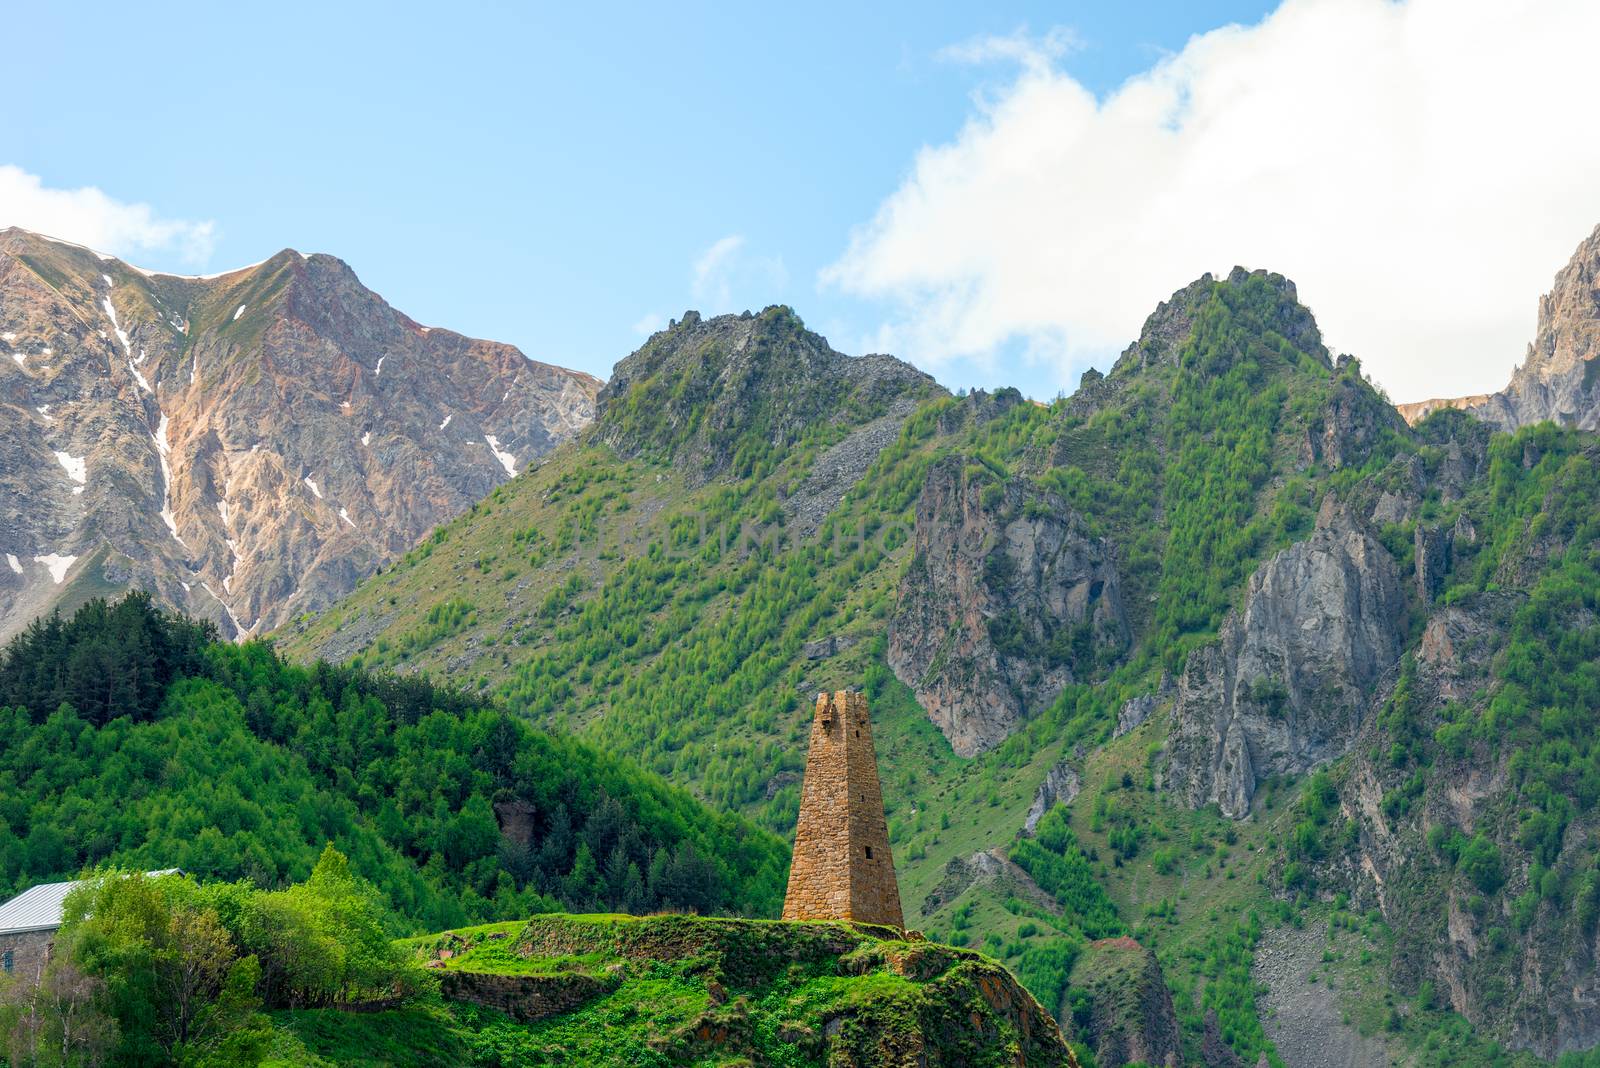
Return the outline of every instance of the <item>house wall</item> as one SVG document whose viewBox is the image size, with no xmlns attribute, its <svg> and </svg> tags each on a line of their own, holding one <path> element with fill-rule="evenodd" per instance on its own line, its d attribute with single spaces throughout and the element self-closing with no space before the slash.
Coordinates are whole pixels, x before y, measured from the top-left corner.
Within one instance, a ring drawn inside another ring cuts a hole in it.
<svg viewBox="0 0 1600 1068">
<path fill-rule="evenodd" d="M 37 981 L 49 956 L 56 932 L 51 930 L 18 934 L 0 934 L 0 974 L 4 974 L 3 965 L 7 951 L 11 954 L 10 978 Z"/>
</svg>

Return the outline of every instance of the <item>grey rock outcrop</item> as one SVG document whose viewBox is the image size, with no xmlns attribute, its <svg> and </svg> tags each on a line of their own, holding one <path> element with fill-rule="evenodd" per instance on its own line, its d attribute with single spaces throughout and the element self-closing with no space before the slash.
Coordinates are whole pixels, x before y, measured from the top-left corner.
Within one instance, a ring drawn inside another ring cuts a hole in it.
<svg viewBox="0 0 1600 1068">
<path fill-rule="evenodd" d="M 1124 702 L 1118 713 L 1118 721 L 1113 733 L 1113 738 L 1118 738 L 1136 729 L 1148 720 L 1162 702 L 1170 699 L 1175 690 L 1170 676 L 1163 673 L 1158 692 L 1136 696 Z"/>
<path fill-rule="evenodd" d="M 590 376 L 530 361 L 514 348 L 416 324 L 362 285 L 348 266 L 333 257 L 284 251 L 255 266 L 204 279 L 150 273 L 78 246 L 12 228 L 0 233 L 0 498 L 0 552 L 12 581 L 0 590 L 0 637 L 54 606 L 137 586 L 192 615 L 213 619 L 225 635 L 262 632 L 330 603 L 379 565 L 411 548 L 427 530 L 461 512 L 590 421 L 600 383 Z"/>
<path fill-rule="evenodd" d="M 1418 597 L 1425 602 L 1430 601 L 1442 591 L 1446 577 L 1455 566 L 1458 553 L 1474 545 L 1477 539 L 1476 528 L 1469 516 L 1462 512 L 1451 526 L 1435 526 L 1419 523 L 1414 530 L 1414 570 Z"/>
<path fill-rule="evenodd" d="M 1493 394 L 1424 401 L 1398 406 L 1408 422 L 1417 423 L 1438 409 L 1464 409 L 1497 428 L 1508 431 L 1546 420 L 1588 431 L 1600 428 L 1600 347 L 1600 226 L 1576 248 L 1568 264 L 1557 273 L 1551 290 L 1540 299 L 1536 335 L 1505 389 Z"/>
<path fill-rule="evenodd" d="M 1063 500 L 1016 475 L 1003 480 L 985 468 L 967 469 L 961 456 L 951 456 L 931 467 L 916 507 L 913 558 L 901 582 L 888 630 L 888 666 L 914 690 L 920 703 L 958 753 L 969 756 L 998 744 L 1030 715 L 1048 706 L 1069 682 L 1087 675 L 1097 661 L 1114 656 L 1128 641 L 1128 628 L 1111 546 L 1086 532 L 1082 521 Z"/>
<path fill-rule="evenodd" d="M 1212 294 L 1216 285 L 1215 277 L 1209 271 L 1161 303 L 1145 320 L 1139 338 L 1120 355 L 1108 377 L 1114 379 L 1165 363 L 1176 363 L 1178 351 L 1191 332 L 1198 310 Z M 1096 380 L 1091 394 L 1098 394 L 1103 388 L 1104 380 Z"/>
<path fill-rule="evenodd" d="M 809 661 L 815 661 L 827 659 L 851 648 L 857 644 L 857 638 L 850 636 L 834 635 L 829 637 L 804 643 L 802 647 L 802 656 Z"/>
<path fill-rule="evenodd" d="M 1371 514 L 1371 522 L 1376 525 L 1403 524 L 1410 518 L 1414 511 L 1414 507 L 1410 499 L 1386 491 L 1381 494 Z"/>
<path fill-rule="evenodd" d="M 979 426 L 1000 418 L 1018 406 L 1026 402 L 1019 390 L 1009 387 L 990 392 L 982 389 L 973 390 L 959 399 L 957 403 L 945 407 L 938 415 L 937 426 L 940 433 L 953 434 L 964 427 Z"/>
<path fill-rule="evenodd" d="M 1406 427 L 1399 413 L 1360 379 L 1359 365 L 1349 356 L 1340 356 L 1337 363 L 1337 376 L 1331 393 L 1319 417 L 1308 426 L 1301 448 L 1301 459 L 1307 463 L 1319 463 L 1331 469 L 1362 465 L 1386 436 L 1403 433 Z"/>
<path fill-rule="evenodd" d="M 1353 520 L 1329 495 L 1309 539 L 1279 552 L 1250 578 L 1243 609 L 1228 615 L 1217 643 L 1194 652 L 1180 681 L 1170 744 L 1170 785 L 1193 807 L 1216 802 L 1224 814 L 1237 819 L 1247 815 L 1258 780 L 1274 774 L 1304 772 L 1349 751 L 1380 684 L 1393 676 L 1401 651 L 1407 605 L 1395 561 L 1365 526 Z"/>
<path fill-rule="evenodd" d="M 1587 430 L 1600 429 L 1600 365 L 1592 362 L 1600 355 L 1600 226 L 1577 247 L 1569 263 L 1556 276 L 1551 291 L 1540 299 L 1537 331 L 1523 362 L 1506 388 L 1472 411 L 1505 430 L 1547 420 Z"/>
<path fill-rule="evenodd" d="M 1414 570 L 1418 596 L 1425 601 L 1431 601 L 1441 590 L 1444 577 L 1451 565 L 1451 532 L 1447 529 L 1419 523 L 1414 532 Z"/>
<path fill-rule="evenodd" d="M 1051 767 L 1037 790 L 1024 822 L 1024 830 L 1031 834 L 1045 815 L 1058 804 L 1070 804 L 1081 792 L 1081 781 L 1077 772 L 1067 761 L 1062 761 Z"/>
</svg>

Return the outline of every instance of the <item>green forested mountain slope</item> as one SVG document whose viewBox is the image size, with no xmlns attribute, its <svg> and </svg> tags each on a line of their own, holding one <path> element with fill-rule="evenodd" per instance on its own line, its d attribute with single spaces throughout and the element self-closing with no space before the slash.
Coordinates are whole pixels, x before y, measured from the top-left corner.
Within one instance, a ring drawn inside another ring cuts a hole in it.
<svg viewBox="0 0 1600 1068">
<path fill-rule="evenodd" d="M 774 448 L 766 413 L 752 413 L 749 432 L 681 457 L 671 444 L 722 397 L 712 391 L 687 413 L 641 401 L 646 389 L 608 387 L 601 419 L 586 439 L 448 526 L 337 610 L 279 638 L 286 653 L 317 649 L 375 664 L 434 668 L 507 698 L 518 712 L 588 732 L 611 748 L 636 754 L 665 774 L 683 774 L 705 797 L 733 807 L 773 812 L 776 827 L 790 819 L 796 792 L 769 788 L 775 772 L 799 769 L 800 711 L 806 692 L 828 682 L 861 681 L 884 651 L 872 647 L 894 616 L 899 574 L 911 556 L 917 496 L 935 459 L 957 454 L 979 510 L 1014 479 L 1040 491 L 1026 507 L 1068 508 L 1115 542 L 1126 586 L 1132 650 L 1078 672 L 1088 681 L 1124 661 L 1123 678 L 1181 663 L 1184 648 L 1212 632 L 1254 559 L 1310 529 L 1316 499 L 1289 450 L 1351 379 L 1335 375 L 1318 341 L 1308 355 L 1277 334 L 1262 341 L 1263 318 L 1287 314 L 1271 281 L 1261 277 L 1185 291 L 1175 299 L 1209 331 L 1191 354 L 1132 352 L 1112 377 L 1049 409 L 1011 395 L 928 399 L 909 414 L 846 403 L 798 425 L 787 448 Z M 848 483 L 842 499 L 810 533 L 794 508 L 823 464 L 880 418 L 899 419 L 898 431 Z M 655 393 L 677 397 L 699 391 L 703 356 L 673 334 L 694 335 L 697 321 L 652 341 L 678 358 L 647 379 Z M 602 445 L 653 412 L 662 415 L 661 446 L 618 450 Z M 766 335 L 797 329 L 787 309 L 770 309 L 755 321 L 757 357 L 779 360 Z M 824 658 L 805 643 L 826 638 L 844 651 Z M 1302 309 L 1293 329 L 1316 331 Z M 896 687 L 877 677 L 893 705 Z M 1067 645 L 1044 655 L 1072 657 Z"/>
<path fill-rule="evenodd" d="M 1349 967 L 1338 993 L 1319 985 L 1332 1019 L 1375 1032 L 1362 1040 L 1433 1063 L 1497 1057 L 1487 1039 L 1552 1054 L 1600 1039 L 1583 1006 L 1597 981 L 1582 908 L 1597 853 L 1581 817 L 1595 620 L 1583 502 L 1596 484 L 1586 436 L 1535 429 L 1506 439 L 1453 412 L 1409 429 L 1346 357 L 1333 358 L 1287 280 L 1239 270 L 1174 293 L 1110 372 L 1046 407 L 1008 391 L 952 398 L 894 361 L 839 358 L 787 310 L 676 324 L 620 365 L 587 435 L 504 487 L 327 613 L 278 635 L 285 653 L 442 674 L 529 718 L 629 756 L 710 801 L 788 834 L 795 816 L 809 694 L 861 684 L 871 696 L 897 863 L 909 922 L 1000 955 L 1069 1023 L 1097 1042 L 1091 982 L 1071 981 L 1088 941 L 1130 932 L 1161 961 L 1186 1059 L 1280 1057 L 1275 1012 L 1285 988 L 1256 953 L 1305 923 L 1339 933 L 1315 968 Z M 1547 960 L 1524 1009 L 1506 1009 L 1493 979 L 1528 960 Z M 1022 828 L 1058 802 L 1071 803 L 1030 838 Z"/>
<path fill-rule="evenodd" d="M 553 908 L 678 908 L 770 914 L 781 899 L 788 849 L 736 816 L 714 814 L 684 793 L 582 742 L 537 731 L 480 701 L 416 680 L 379 676 L 351 668 L 290 666 L 261 643 L 239 646 L 218 642 L 213 628 L 168 616 L 140 595 L 114 605 L 93 601 L 68 621 L 48 616 L 11 642 L 0 659 L 0 897 L 38 881 L 72 877 L 86 867 L 112 864 L 145 870 L 177 866 L 202 879 L 249 879 L 268 888 L 306 877 L 326 843 L 335 842 L 382 892 L 398 928 L 426 929 Z"/>
</svg>

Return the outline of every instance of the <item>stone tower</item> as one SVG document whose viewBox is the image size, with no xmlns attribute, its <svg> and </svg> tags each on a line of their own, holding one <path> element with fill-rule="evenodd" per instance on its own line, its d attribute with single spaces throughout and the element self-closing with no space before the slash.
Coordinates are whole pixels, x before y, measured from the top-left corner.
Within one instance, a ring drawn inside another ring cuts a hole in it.
<svg viewBox="0 0 1600 1068">
<path fill-rule="evenodd" d="M 904 928 L 904 922 L 890 847 L 866 699 L 859 691 L 818 694 L 813 720 L 793 857 L 783 914 L 785 920 L 836 919 Z"/>
</svg>

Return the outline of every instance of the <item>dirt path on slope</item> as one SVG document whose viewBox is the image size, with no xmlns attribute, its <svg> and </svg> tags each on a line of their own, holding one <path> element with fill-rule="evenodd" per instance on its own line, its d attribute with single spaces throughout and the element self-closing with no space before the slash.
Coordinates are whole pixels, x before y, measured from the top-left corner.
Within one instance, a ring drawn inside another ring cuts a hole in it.
<svg viewBox="0 0 1600 1068">
<path fill-rule="evenodd" d="M 1344 1022 L 1344 1013 L 1339 1004 L 1339 991 L 1331 988 L 1325 980 L 1309 982 L 1311 974 L 1320 967 L 1327 939 L 1325 926 L 1308 924 L 1305 928 L 1282 927 L 1265 932 L 1257 948 L 1252 977 L 1268 988 L 1260 1003 L 1264 1027 L 1288 1068 L 1389 1068 L 1393 1062 L 1383 1041 L 1374 1037 L 1366 1037 Z"/>
</svg>

